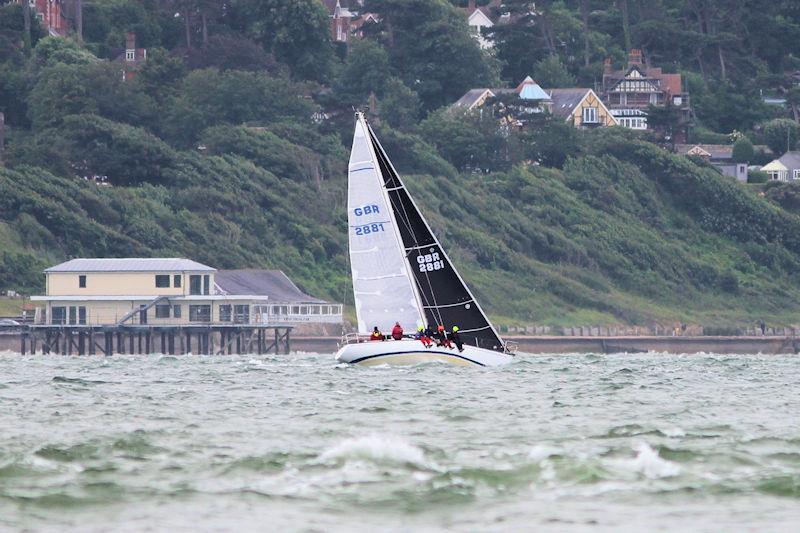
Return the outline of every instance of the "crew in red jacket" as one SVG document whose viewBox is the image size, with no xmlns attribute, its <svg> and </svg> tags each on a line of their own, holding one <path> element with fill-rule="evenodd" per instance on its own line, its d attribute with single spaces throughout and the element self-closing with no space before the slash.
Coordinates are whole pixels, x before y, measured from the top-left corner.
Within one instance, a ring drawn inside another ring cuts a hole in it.
<svg viewBox="0 0 800 533">
<path fill-rule="evenodd" d="M 396 322 L 392 330 L 391 335 L 394 340 L 401 340 L 403 337 L 403 329 L 399 322 Z"/>
</svg>

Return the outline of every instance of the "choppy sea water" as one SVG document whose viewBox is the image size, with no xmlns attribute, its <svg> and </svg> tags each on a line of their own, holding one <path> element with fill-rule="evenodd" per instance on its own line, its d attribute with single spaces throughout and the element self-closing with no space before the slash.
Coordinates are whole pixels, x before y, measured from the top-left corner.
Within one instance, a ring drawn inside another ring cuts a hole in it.
<svg viewBox="0 0 800 533">
<path fill-rule="evenodd" d="M 337 366 L 330 355 L 250 357 L 154 356 L 75 357 L 10 355 L 0 353 L 0 530 L 101 531 L 296 530 L 621 531 L 788 531 L 800 528 L 800 358 L 793 356 L 674 355 L 665 354 L 528 356 L 505 368 L 480 369 L 428 364 L 408 368 Z"/>
</svg>

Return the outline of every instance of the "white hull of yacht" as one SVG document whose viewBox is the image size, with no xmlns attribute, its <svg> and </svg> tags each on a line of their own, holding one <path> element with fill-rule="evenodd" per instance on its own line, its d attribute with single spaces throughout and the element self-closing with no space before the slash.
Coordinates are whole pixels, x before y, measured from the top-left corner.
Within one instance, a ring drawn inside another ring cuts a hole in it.
<svg viewBox="0 0 800 533">
<path fill-rule="evenodd" d="M 455 348 L 438 347 L 434 345 L 426 349 L 420 340 L 406 339 L 398 341 L 370 341 L 343 345 L 335 356 L 338 362 L 366 365 L 379 365 L 383 364 L 400 365 L 408 365 L 435 361 L 464 366 L 500 366 L 510 363 L 513 359 L 513 355 L 505 353 L 464 345 L 462 352 Z"/>
</svg>

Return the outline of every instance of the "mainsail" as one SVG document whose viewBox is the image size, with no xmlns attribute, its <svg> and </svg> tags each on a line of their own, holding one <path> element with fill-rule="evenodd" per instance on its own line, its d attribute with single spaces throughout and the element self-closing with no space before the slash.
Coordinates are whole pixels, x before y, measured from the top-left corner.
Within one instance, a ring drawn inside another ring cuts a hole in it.
<svg viewBox="0 0 800 533">
<path fill-rule="evenodd" d="M 460 327 L 460 336 L 465 344 L 498 351 L 504 351 L 503 343 L 440 244 L 409 194 L 369 125 L 364 123 L 370 143 L 378 165 L 378 174 L 382 179 L 403 248 L 404 262 L 413 274 L 417 293 L 423 309 L 426 322 L 433 327 L 442 325 L 449 330 L 453 326 Z M 351 158 L 351 176 L 353 171 Z M 361 128 L 357 125 L 356 132 Z"/>
<path fill-rule="evenodd" d="M 421 308 L 405 257 L 394 214 L 392 213 L 384 186 L 385 178 L 378 163 L 368 127 L 362 116 L 358 116 L 349 164 L 348 212 L 350 257 L 358 331 L 367 334 L 375 326 L 386 333 L 398 320 L 406 329 L 424 324 Z"/>
</svg>

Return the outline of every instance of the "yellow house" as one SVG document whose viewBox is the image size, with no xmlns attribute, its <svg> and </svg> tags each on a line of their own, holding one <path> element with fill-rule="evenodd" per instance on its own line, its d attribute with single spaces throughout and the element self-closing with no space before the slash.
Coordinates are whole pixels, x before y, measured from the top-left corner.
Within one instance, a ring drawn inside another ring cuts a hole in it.
<svg viewBox="0 0 800 533">
<path fill-rule="evenodd" d="M 620 125 L 617 120 L 592 89 L 586 88 L 549 89 L 552 105 L 551 111 L 554 116 L 561 118 L 579 128 L 606 127 Z"/>
<path fill-rule="evenodd" d="M 228 289 L 218 284 L 216 269 L 188 259 L 176 258 L 83 258 L 68 261 L 46 269 L 46 296 L 32 296 L 30 300 L 44 302 L 43 313 L 37 313 L 38 323 L 58 325 L 166 325 L 204 323 L 263 323 L 271 320 L 270 311 L 274 310 L 281 312 L 286 309 L 273 304 L 303 303 L 298 310 L 313 318 L 307 321 L 341 322 L 341 305 L 331 305 L 303 294 L 283 275 L 260 276 L 265 282 L 231 286 L 231 274 L 225 275 Z M 282 314 L 283 322 L 288 321 L 290 310 Z M 286 289 L 287 282 L 295 289 L 295 294 Z M 301 316 L 292 317 L 291 321 L 303 321 Z M 282 286 L 272 280 L 284 280 Z M 275 271 L 254 271 L 266 273 Z"/>
</svg>

